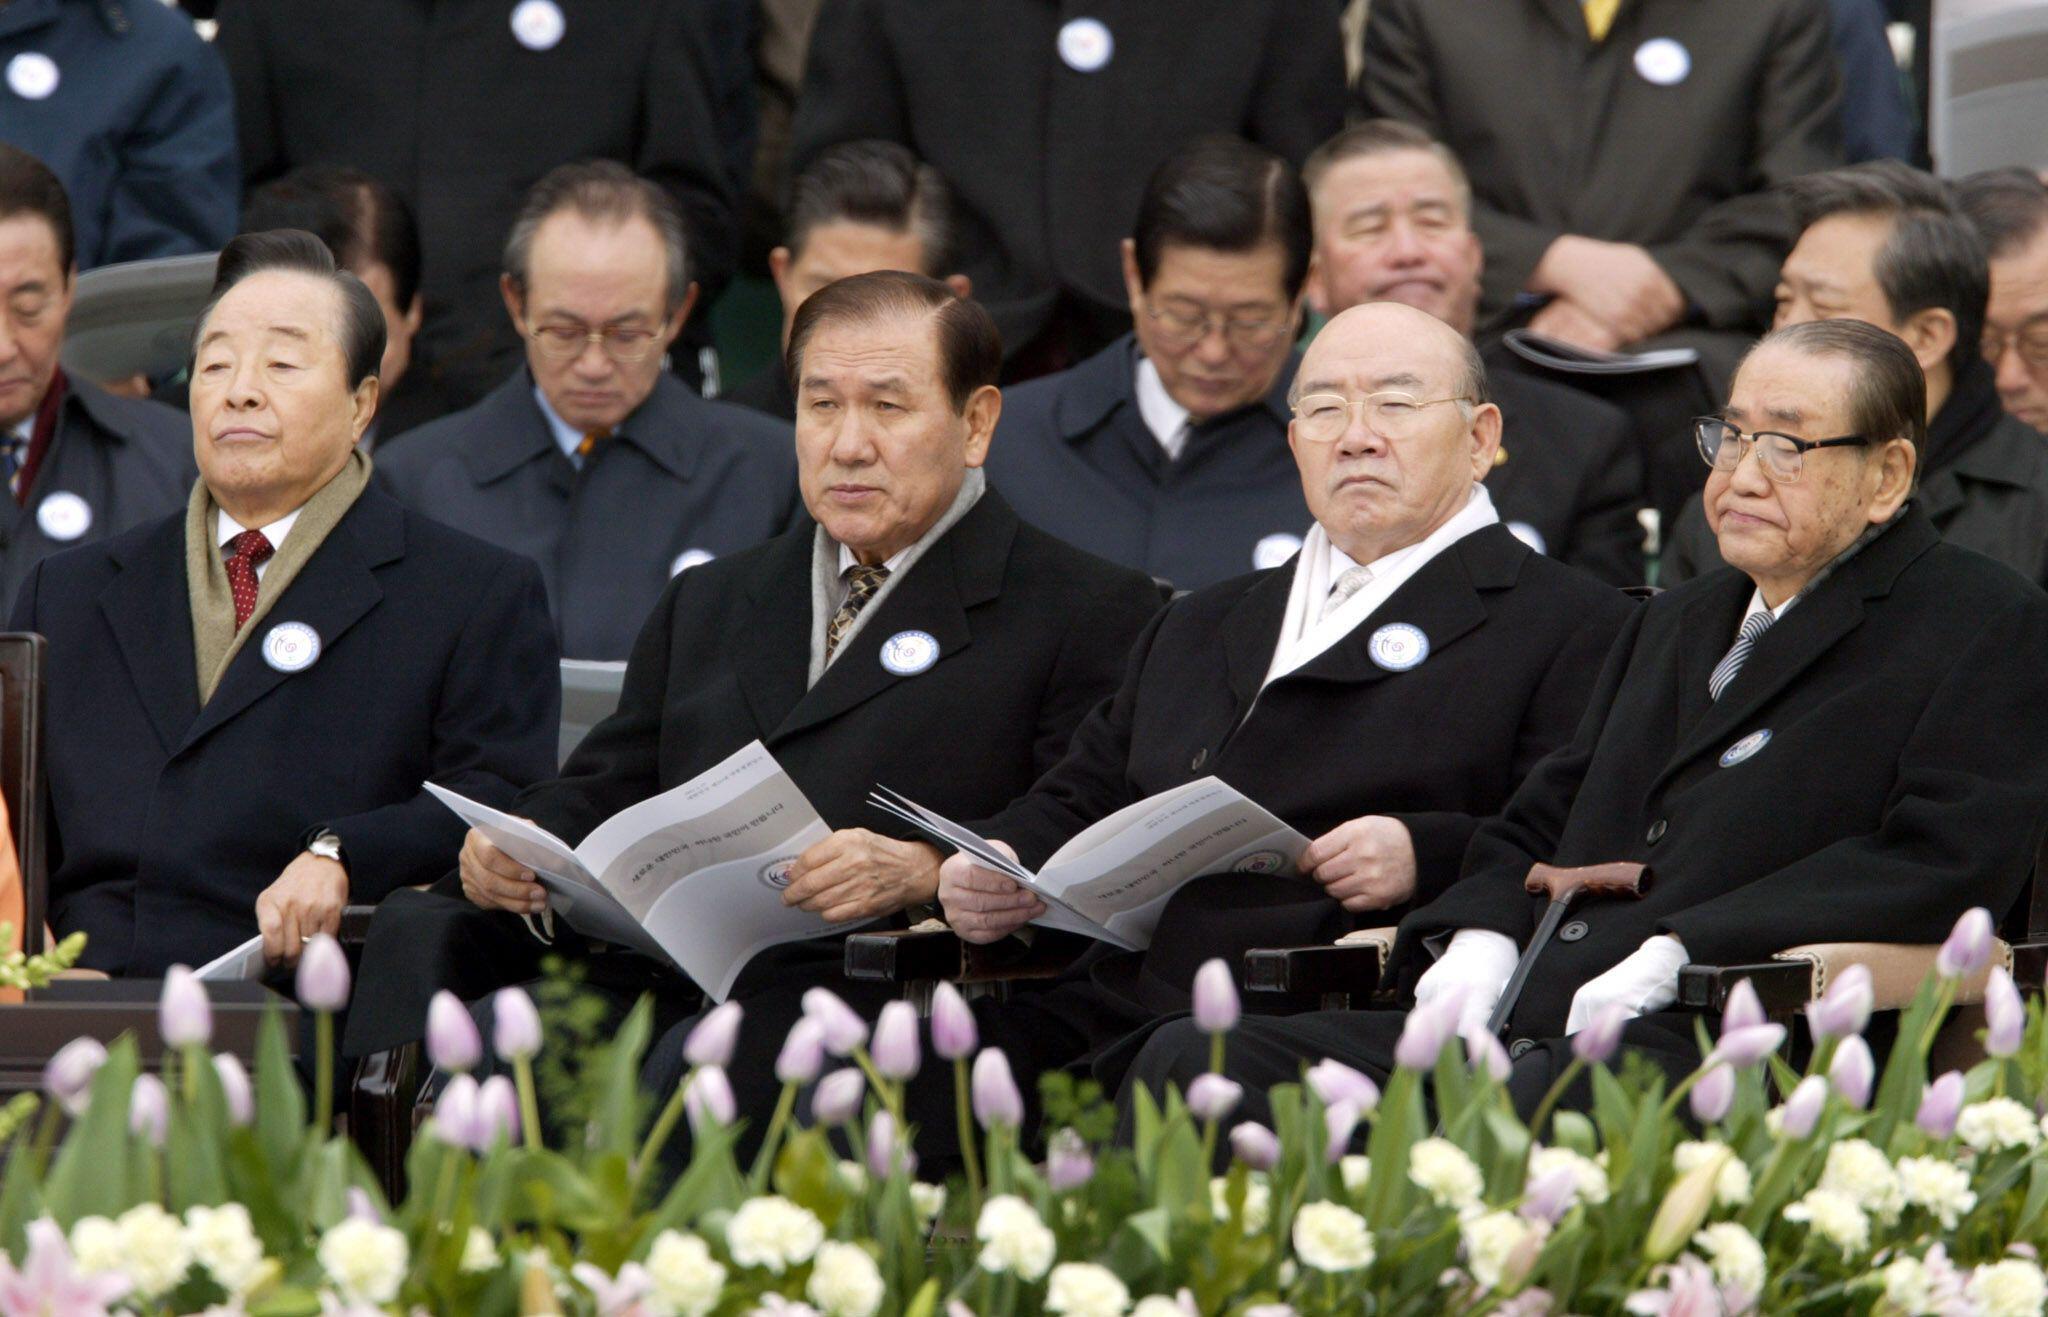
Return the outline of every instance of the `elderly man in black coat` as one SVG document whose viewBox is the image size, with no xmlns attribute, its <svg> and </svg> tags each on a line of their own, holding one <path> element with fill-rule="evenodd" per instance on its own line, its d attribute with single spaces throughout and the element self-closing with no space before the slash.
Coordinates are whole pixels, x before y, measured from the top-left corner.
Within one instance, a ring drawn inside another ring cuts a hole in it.
<svg viewBox="0 0 2048 1317">
<path fill-rule="evenodd" d="M 433 878 L 462 834 L 458 822 L 421 787 L 426 779 L 501 804 L 551 767 L 558 696 L 555 651 L 538 573 L 529 562 L 409 513 L 372 488 L 357 441 L 374 416 L 384 325 L 376 300 L 311 233 L 283 231 L 241 236 L 223 252 L 214 295 L 194 335 L 192 439 L 200 475 L 184 512 L 46 560 L 27 577 L 12 628 L 44 634 L 50 646 L 47 744 L 51 917 L 56 934 L 87 933 L 83 965 L 113 974 L 156 975 L 173 963 L 200 964 L 259 934 L 271 962 L 294 962 L 308 936 L 337 929 L 342 908 Z"/>
<path fill-rule="evenodd" d="M 2048 596 L 2004 566 L 1942 541 L 1911 499 L 1925 406 L 1920 365 L 1896 337 L 1857 321 L 1797 325 L 1767 337 L 1741 367 L 1723 416 L 1699 425 L 1715 529 L 1728 566 L 1655 598 L 1631 621 L 1609 656 L 1584 720 L 1568 745 L 1536 767 L 1500 817 L 1477 830 L 1459 882 L 1403 922 L 1391 969 L 1422 1001 L 1461 992 L 1463 1027 L 1482 1029 L 1542 911 L 1521 885 L 1534 863 L 1572 868 L 1619 862 L 1648 866 L 1643 898 L 1589 897 L 1573 908 L 1572 935 L 1547 942 L 1507 1020 L 1513 1096 L 1527 1112 L 1570 1058 L 1566 1037 L 1615 1004 L 1628 1014 L 1624 1043 L 1681 1075 L 1698 1064 L 1693 1015 L 1669 1012 L 1683 963 L 1751 963 L 1803 942 L 1926 940 L 1974 905 L 2005 911 L 2023 888 L 2048 820 L 2048 672 Z M 1318 1012 L 1286 1020 L 1252 1020 L 1231 1040 L 1227 1069 L 1255 1095 L 1324 1055 L 1385 1075 L 1404 1016 L 1397 1012 Z M 1159 1030 L 1136 1061 L 1133 1083 L 1186 1082 L 1206 1067 L 1207 1038 L 1185 1020 Z"/>
<path fill-rule="evenodd" d="M 1089 951 L 1056 989 L 986 1011 L 987 1033 L 1029 1071 L 1099 1058 L 1102 1078 L 1115 1078 L 1113 1042 L 1185 1007 L 1195 966 L 1213 956 L 1236 964 L 1246 948 L 1325 939 L 1443 894 L 1480 822 L 1500 810 L 1530 767 L 1568 739 L 1584 708 L 1600 660 L 1633 607 L 1621 592 L 1532 551 L 1502 525 L 1478 478 L 1491 468 L 1501 429 L 1475 350 L 1448 325 L 1407 306 L 1379 302 L 1339 314 L 1309 348 L 1299 373 L 1290 441 L 1315 521 L 1293 562 L 1226 581 L 1175 600 L 1137 643 L 1118 693 L 1084 722 L 1067 757 L 1025 796 L 977 827 L 1035 866 L 1080 830 L 1133 801 L 1214 774 L 1313 840 L 1292 875 L 1200 877 L 1170 898 L 1146 952 Z M 1009 880 L 956 856 L 943 869 L 939 896 L 955 931 L 974 942 L 1015 934 L 1044 908 Z"/>
</svg>

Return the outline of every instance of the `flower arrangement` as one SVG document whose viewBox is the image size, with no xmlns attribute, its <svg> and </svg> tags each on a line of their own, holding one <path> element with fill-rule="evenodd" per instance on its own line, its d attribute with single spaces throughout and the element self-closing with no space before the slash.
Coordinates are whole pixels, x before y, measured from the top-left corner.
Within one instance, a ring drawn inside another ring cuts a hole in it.
<svg viewBox="0 0 2048 1317">
<path fill-rule="evenodd" d="M 14 947 L 15 928 L 10 921 L 0 920 L 0 989 L 23 990 L 44 987 L 60 973 L 73 967 L 84 949 L 85 937 L 81 932 L 68 937 L 46 952 L 31 956 Z"/>
<path fill-rule="evenodd" d="M 429 1054 L 452 1077 L 410 1155 L 407 1200 L 389 1204 L 317 1100 L 311 1121 L 277 1022 L 264 1027 L 254 1081 L 232 1057 L 210 1055 L 206 994 L 181 970 L 165 982 L 159 1027 L 173 1054 L 161 1076 L 141 1071 L 133 1043 L 74 1042 L 50 1062 L 43 1089 L 0 1110 L 0 1314 L 558 1313 L 650 1317 L 939 1317 L 1286 1317 L 1290 1314 L 1618 1314 L 1863 1313 L 1997 1317 L 2042 1313 L 2048 1294 L 2037 1250 L 2048 1243 L 2048 1026 L 2001 969 L 1991 970 L 1982 1064 L 1928 1079 L 1926 1058 L 1962 978 L 1982 970 L 1992 947 L 1988 916 L 1970 912 L 1908 1010 L 1881 1077 L 1863 1036 L 1873 1005 L 1868 974 L 1843 972 L 1807 1013 L 1814 1054 L 1802 1075 L 1780 1059 L 1786 1027 L 1765 1020 L 1753 993 L 1737 992 L 1696 1070 L 1674 1085 L 1648 1065 L 1614 1061 L 1623 1018 L 1611 1012 L 1574 1038 L 1574 1062 L 1529 1123 L 1505 1101 L 1506 1056 L 1490 1035 L 1457 1036 L 1455 1001 L 1411 1011 L 1387 1087 L 1332 1060 L 1270 1093 L 1273 1126 L 1231 1120 L 1244 1094 L 1218 1072 L 1135 1108 L 1128 1148 L 1058 1130 L 1037 1159 L 1019 1143 L 1025 1107 L 1001 1052 L 978 1047 L 973 1015 L 952 988 L 939 989 L 928 1024 L 894 1003 L 871 1026 L 830 992 L 814 991 L 775 1064 L 782 1088 L 757 1157 L 737 1158 L 738 1116 L 726 1070 L 743 1017 L 737 1004 L 709 1012 L 687 1041 L 688 1075 L 657 1113 L 642 1110 L 635 1080 L 651 1026 L 643 1004 L 596 1063 L 588 1123 L 563 1150 L 543 1146 L 531 1061 L 542 1047 L 541 1018 L 517 989 L 496 998 L 494 1049 L 514 1073 L 475 1080 L 483 1043 L 467 1010 L 444 998 L 429 1018 Z M 965 1165 L 945 1186 L 920 1180 L 902 1088 L 931 1059 L 952 1066 Z M 299 998 L 323 1021 L 347 1001 L 349 971 L 338 946 L 316 938 L 299 969 Z M 1195 1010 L 1220 1064 L 1238 1015 L 1235 990 L 1220 963 L 1197 978 Z M 685 1121 L 693 1138 L 687 1169 L 664 1184 L 659 1152 Z M 1581 1072 L 1595 1095 L 1590 1112 L 1551 1110 Z"/>
</svg>

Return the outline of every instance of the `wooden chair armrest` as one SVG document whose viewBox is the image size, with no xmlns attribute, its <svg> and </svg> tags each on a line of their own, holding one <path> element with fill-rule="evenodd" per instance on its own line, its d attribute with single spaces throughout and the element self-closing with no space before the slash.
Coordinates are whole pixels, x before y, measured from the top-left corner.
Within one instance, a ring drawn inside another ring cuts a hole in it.
<svg viewBox="0 0 2048 1317">
<path fill-rule="evenodd" d="M 1304 994 L 1370 996 L 1376 994 L 1395 940 L 1396 929 L 1390 927 L 1354 931 L 1328 946 L 1250 949 L 1245 956 L 1244 984 L 1247 990 Z"/>
<path fill-rule="evenodd" d="M 1747 978 L 1754 987 L 1767 1015 L 1777 1020 L 1790 1017 L 1824 993 L 1834 977 L 1851 965 L 1862 964 L 1871 972 L 1875 1010 L 1903 1010 L 1933 971 L 1940 948 L 1936 944 L 1818 943 L 1788 948 L 1762 964 L 1719 966 L 1691 964 L 1680 970 L 1677 1005 L 1681 1008 L 1719 1013 L 1737 984 Z M 1992 965 L 2004 966 L 2024 982 L 2038 982 L 2048 967 L 2048 943 L 2010 944 L 1997 940 L 1987 968 L 1958 984 L 1955 1005 L 1980 1004 Z"/>
<path fill-rule="evenodd" d="M 1033 944 L 1013 937 L 986 946 L 961 940 L 942 920 L 930 919 L 908 929 L 850 934 L 845 943 L 844 973 L 852 979 L 909 985 L 943 980 L 961 984 L 1002 982 L 1054 976 L 1072 962 L 1073 944 L 1055 940 L 1049 946 Z"/>
</svg>

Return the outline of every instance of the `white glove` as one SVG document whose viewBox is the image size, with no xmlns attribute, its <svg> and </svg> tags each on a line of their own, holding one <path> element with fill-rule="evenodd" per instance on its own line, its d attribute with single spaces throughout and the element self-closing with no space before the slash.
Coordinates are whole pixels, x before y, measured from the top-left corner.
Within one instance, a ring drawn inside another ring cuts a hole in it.
<svg viewBox="0 0 2048 1317">
<path fill-rule="evenodd" d="M 1457 1023 L 1460 1032 L 1473 1027 L 1483 1030 L 1520 957 L 1515 942 L 1501 933 L 1478 929 L 1459 929 L 1439 958 L 1419 979 L 1414 992 L 1418 1006 L 1453 993 L 1463 994 Z"/>
<path fill-rule="evenodd" d="M 1678 970 L 1689 961 L 1686 949 L 1674 935 L 1652 935 L 1634 952 L 1613 967 L 1584 984 L 1573 997 L 1566 1026 L 1567 1036 L 1581 1031 L 1610 1003 L 1621 1004 L 1630 1018 L 1664 1009 L 1676 1001 Z"/>
</svg>

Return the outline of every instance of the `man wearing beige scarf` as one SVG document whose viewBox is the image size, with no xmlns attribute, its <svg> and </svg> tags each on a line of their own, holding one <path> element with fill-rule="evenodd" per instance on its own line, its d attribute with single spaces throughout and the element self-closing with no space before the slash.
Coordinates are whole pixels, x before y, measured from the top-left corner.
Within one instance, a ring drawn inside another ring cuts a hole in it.
<svg viewBox="0 0 2048 1317">
<path fill-rule="evenodd" d="M 372 296 L 312 235 L 288 230 L 239 237 L 222 255 L 213 294 L 195 332 L 190 402 L 199 479 L 183 513 L 45 562 L 24 586 L 14 624 L 49 638 L 50 922 L 56 933 L 87 932 L 86 965 L 116 974 L 155 975 L 174 962 L 199 964 L 258 934 L 271 963 L 292 963 L 313 934 L 336 931 L 342 908 L 436 876 L 460 842 L 460 824 L 421 790 L 425 780 L 498 802 L 552 768 L 558 700 L 555 645 L 538 571 L 531 563 L 410 514 L 368 487 L 371 466 L 356 444 L 376 413 L 384 321 Z"/>
</svg>

